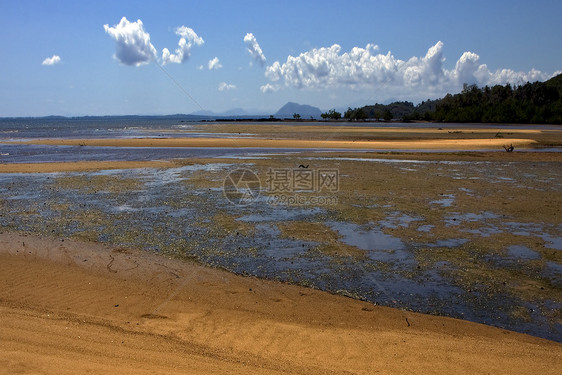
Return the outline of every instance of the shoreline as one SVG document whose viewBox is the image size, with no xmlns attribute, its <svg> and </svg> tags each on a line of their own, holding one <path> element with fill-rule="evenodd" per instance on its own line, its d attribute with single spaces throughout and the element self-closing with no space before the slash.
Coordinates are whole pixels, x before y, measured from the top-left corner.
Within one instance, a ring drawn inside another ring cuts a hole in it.
<svg viewBox="0 0 562 375">
<path fill-rule="evenodd" d="M 476 372 L 505 373 L 554 373 L 562 364 L 562 345 L 551 341 L 466 321 L 402 311 L 302 287 L 238 275 L 133 249 L 14 233 L 1 233 L 0 238 L 0 277 L 4 286 L 0 294 L 0 310 L 5 318 L 0 321 L 0 340 L 4 349 L 0 355 L 2 367 L 11 371 L 53 373 L 125 371 L 134 372 L 223 373 L 229 371 L 251 373 L 345 373 L 349 371 L 366 374 L 375 371 L 398 373 L 472 373 Z"/>
</svg>

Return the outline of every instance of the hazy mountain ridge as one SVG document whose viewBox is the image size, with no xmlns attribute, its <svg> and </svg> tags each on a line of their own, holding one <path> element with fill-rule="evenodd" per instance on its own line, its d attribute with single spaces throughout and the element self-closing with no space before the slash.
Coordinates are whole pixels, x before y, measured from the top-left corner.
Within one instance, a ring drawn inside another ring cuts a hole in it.
<svg viewBox="0 0 562 375">
<path fill-rule="evenodd" d="M 296 114 L 300 115 L 300 118 L 305 119 L 310 119 L 311 117 L 317 119 L 321 117 L 322 112 L 319 108 L 308 105 L 303 105 L 293 102 L 289 102 L 279 109 L 274 115 L 277 118 L 293 118 L 293 115 Z"/>
</svg>

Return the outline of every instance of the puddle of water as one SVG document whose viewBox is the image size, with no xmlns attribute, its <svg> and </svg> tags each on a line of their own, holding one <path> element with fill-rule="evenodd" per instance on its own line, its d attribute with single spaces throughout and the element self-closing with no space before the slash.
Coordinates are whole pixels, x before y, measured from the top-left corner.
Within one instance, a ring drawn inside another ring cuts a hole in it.
<svg viewBox="0 0 562 375">
<path fill-rule="evenodd" d="M 267 212 L 262 212 L 254 213 L 240 217 L 237 220 L 244 222 L 255 222 L 259 223 L 266 222 L 282 222 L 302 219 L 311 216 L 323 213 L 323 209 L 317 207 L 306 209 L 302 208 L 288 209 L 277 206 L 270 206 Z"/>
<path fill-rule="evenodd" d="M 427 233 L 431 231 L 435 226 L 433 225 L 429 225 L 429 224 L 427 225 L 423 225 L 419 226 L 417 230 L 421 232 L 425 232 Z"/>
<path fill-rule="evenodd" d="M 435 242 L 431 243 L 428 243 L 416 244 L 420 246 L 435 247 L 445 247 L 452 248 L 460 246 L 468 242 L 470 240 L 462 238 L 457 238 L 455 239 L 447 239 L 439 240 Z"/>
<path fill-rule="evenodd" d="M 30 193 L 27 193 L 11 196 L 4 198 L 7 200 L 35 200 L 41 197 L 42 196 L 38 193 L 28 192 Z"/>
<path fill-rule="evenodd" d="M 402 214 L 399 212 L 394 212 L 388 215 L 386 219 L 379 221 L 379 224 L 384 228 L 388 228 L 395 229 L 399 227 L 403 227 L 405 228 L 409 227 L 410 223 L 423 220 L 422 218 L 410 216 L 406 214 Z"/>
<path fill-rule="evenodd" d="M 473 213 L 459 214 L 461 213 L 453 213 L 447 216 L 444 221 L 448 225 L 458 225 L 463 222 L 469 222 L 482 221 L 488 219 L 497 219 L 502 217 L 491 212 L 484 211 L 479 214 Z"/>
<path fill-rule="evenodd" d="M 488 237 L 493 234 L 496 234 L 503 233 L 503 231 L 494 226 L 488 226 L 490 227 L 485 227 L 477 229 L 468 229 L 462 230 L 462 232 L 466 232 L 468 233 L 480 235 L 482 237 Z"/>
<path fill-rule="evenodd" d="M 562 237 L 558 237 L 552 236 L 546 233 L 543 234 L 538 236 L 548 243 L 544 245 L 546 246 L 545 247 L 558 250 L 562 250 Z"/>
<path fill-rule="evenodd" d="M 430 201 L 430 204 L 437 204 L 442 206 L 443 207 L 451 207 L 455 200 L 455 195 L 453 194 L 442 194 L 442 195 L 444 198 L 438 200 Z"/>
<path fill-rule="evenodd" d="M 509 228 L 511 233 L 515 235 L 528 236 L 535 233 L 543 233 L 543 226 L 539 224 L 533 223 L 506 222 L 502 223 Z"/>
<path fill-rule="evenodd" d="M 202 164 L 188 165 L 176 168 L 158 169 L 150 169 L 145 175 L 145 179 L 147 179 L 146 185 L 150 187 L 162 186 L 190 179 L 186 174 L 186 172 L 206 171 L 206 172 L 222 170 L 226 169 L 232 166 L 232 164 L 222 163 L 213 163 L 211 164 Z"/>
<path fill-rule="evenodd" d="M 552 261 L 547 261 L 549 262 L 546 262 L 545 270 L 549 272 L 558 274 L 558 275 L 562 276 L 562 264 L 557 263 Z"/>
<path fill-rule="evenodd" d="M 459 188 L 459 190 L 465 193 L 470 196 L 474 196 L 475 195 L 473 190 L 466 188 L 461 188 L 463 187 Z"/>
<path fill-rule="evenodd" d="M 362 226 L 352 223 L 334 222 L 330 222 L 326 224 L 332 229 L 337 231 L 343 237 L 341 241 L 349 245 L 354 246 L 360 249 L 369 251 L 372 250 L 403 250 L 405 246 L 401 239 L 385 233 L 379 228 L 373 228 L 369 230 L 365 230 Z"/>
<path fill-rule="evenodd" d="M 122 204 L 124 205 L 121 205 L 114 207 L 114 211 L 119 212 L 136 212 L 141 210 L 139 208 L 135 208 L 127 204 Z"/>
<path fill-rule="evenodd" d="M 414 263 L 413 255 L 406 250 L 406 246 L 401 239 L 385 233 L 379 228 L 368 228 L 354 223 L 334 222 L 328 222 L 327 225 L 332 229 L 338 232 L 343 237 L 339 240 L 344 243 L 358 248 L 367 252 L 367 256 L 372 260 L 376 261 L 387 262 Z"/>
<path fill-rule="evenodd" d="M 540 254 L 523 245 L 512 245 L 508 247 L 508 255 L 511 257 L 521 259 L 525 259 L 532 260 L 539 259 L 541 258 Z"/>
</svg>

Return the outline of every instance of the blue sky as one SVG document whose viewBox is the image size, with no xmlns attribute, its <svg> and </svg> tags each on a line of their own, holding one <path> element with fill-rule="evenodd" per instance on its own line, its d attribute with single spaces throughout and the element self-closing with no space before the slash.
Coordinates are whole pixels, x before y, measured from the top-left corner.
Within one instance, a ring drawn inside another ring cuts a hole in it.
<svg viewBox="0 0 562 375">
<path fill-rule="evenodd" d="M 202 109 L 220 112 L 235 108 L 272 113 L 288 101 L 319 106 L 322 110 L 369 104 L 397 99 L 417 102 L 460 90 L 463 82 L 486 85 L 543 80 L 562 70 L 562 1 L 556 1 L 354 1 L 169 1 L 165 2 L 141 1 L 2 1 L 0 5 L 0 116 L 159 114 L 190 113 Z M 143 47 L 146 54 L 140 54 L 134 49 Z"/>
</svg>

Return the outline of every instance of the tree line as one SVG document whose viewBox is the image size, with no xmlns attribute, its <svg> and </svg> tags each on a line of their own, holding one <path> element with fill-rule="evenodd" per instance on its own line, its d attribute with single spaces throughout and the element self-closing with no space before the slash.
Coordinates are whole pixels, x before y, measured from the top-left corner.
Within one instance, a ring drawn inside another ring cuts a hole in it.
<svg viewBox="0 0 562 375">
<path fill-rule="evenodd" d="M 469 122 L 514 123 L 543 123 L 562 124 L 562 74 L 544 82 L 527 83 L 519 86 L 504 85 L 487 86 L 480 88 L 475 85 L 464 85 L 461 92 L 454 95 L 448 94 L 442 99 L 424 101 L 416 105 L 407 101 L 391 103 L 387 105 L 380 104 L 370 105 L 358 108 L 349 108 L 342 116 L 349 121 L 374 120 L 384 120 L 399 119 L 403 121 Z M 341 113 L 332 110 L 322 114 L 323 119 L 337 120 L 342 117 Z"/>
</svg>

